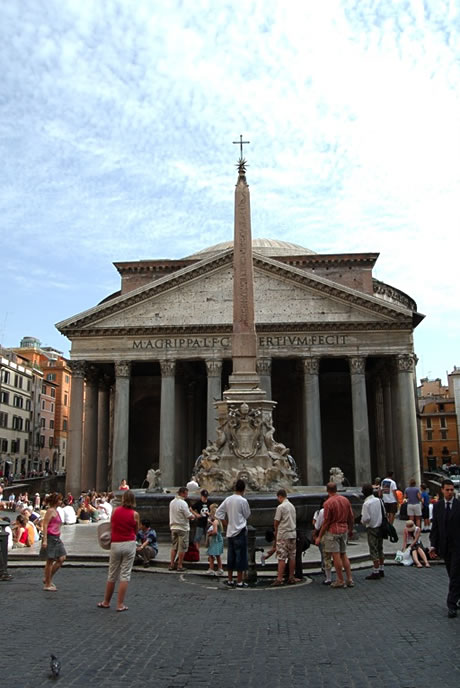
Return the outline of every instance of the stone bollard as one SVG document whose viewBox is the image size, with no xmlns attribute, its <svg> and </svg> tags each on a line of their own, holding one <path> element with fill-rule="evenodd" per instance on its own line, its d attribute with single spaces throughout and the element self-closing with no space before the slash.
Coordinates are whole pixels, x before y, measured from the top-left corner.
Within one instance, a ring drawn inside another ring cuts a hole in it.
<svg viewBox="0 0 460 688">
<path fill-rule="evenodd" d="M 8 521 L 0 521 L 0 581 L 7 581 L 12 579 L 12 576 L 8 572 L 7 568 L 8 558 L 8 533 L 3 529 L 10 524 Z"/>
<path fill-rule="evenodd" d="M 247 526 L 248 534 L 248 574 L 247 579 L 249 584 L 256 584 L 258 576 L 257 573 L 256 556 L 256 552 L 259 551 L 263 552 L 263 548 L 256 548 L 256 529 L 252 526 Z"/>
</svg>

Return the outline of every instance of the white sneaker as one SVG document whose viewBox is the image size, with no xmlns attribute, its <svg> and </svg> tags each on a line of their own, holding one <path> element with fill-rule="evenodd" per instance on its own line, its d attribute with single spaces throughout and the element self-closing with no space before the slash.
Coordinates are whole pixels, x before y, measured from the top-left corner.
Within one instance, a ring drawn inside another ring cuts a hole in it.
<svg viewBox="0 0 460 688">
<path fill-rule="evenodd" d="M 215 571 L 211 569 L 209 569 L 207 570 L 205 575 L 214 576 L 216 575 Z"/>
<path fill-rule="evenodd" d="M 216 573 L 217 576 L 223 576 L 224 574 L 224 570 L 222 569 L 218 569 Z"/>
</svg>

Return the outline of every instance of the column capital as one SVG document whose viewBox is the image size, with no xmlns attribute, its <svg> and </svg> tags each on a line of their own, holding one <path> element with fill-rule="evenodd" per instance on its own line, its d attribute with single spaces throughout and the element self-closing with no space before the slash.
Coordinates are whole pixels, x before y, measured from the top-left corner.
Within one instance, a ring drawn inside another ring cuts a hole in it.
<svg viewBox="0 0 460 688">
<path fill-rule="evenodd" d="M 125 377 L 129 377 L 131 370 L 131 361 L 116 361 L 114 364 L 116 378 Z"/>
<path fill-rule="evenodd" d="M 399 354 L 396 359 L 397 371 L 400 372 L 409 372 L 411 373 L 415 371 L 415 367 L 416 363 L 415 356 L 412 354 Z"/>
<path fill-rule="evenodd" d="M 310 357 L 308 358 L 303 358 L 301 362 L 303 367 L 304 374 L 313 375 L 319 375 L 320 357 Z"/>
<path fill-rule="evenodd" d="M 363 356 L 353 356 L 348 358 L 350 369 L 351 376 L 352 375 L 365 374 L 365 370 L 366 358 Z"/>
<path fill-rule="evenodd" d="M 170 377 L 175 375 L 176 364 L 176 360 L 166 359 L 160 360 L 161 373 L 162 377 Z"/>
<path fill-rule="evenodd" d="M 204 362 L 206 363 L 206 368 L 208 377 L 218 377 L 221 375 L 222 367 L 222 359 L 208 359 Z"/>
<path fill-rule="evenodd" d="M 78 378 L 76 377 L 84 378 L 86 371 L 86 361 L 82 360 L 71 360 L 69 364 L 72 372 L 72 376 Z"/>
<path fill-rule="evenodd" d="M 272 363 L 272 359 L 268 357 L 262 357 L 257 359 L 256 364 L 256 370 L 259 375 L 271 375 Z"/>
</svg>

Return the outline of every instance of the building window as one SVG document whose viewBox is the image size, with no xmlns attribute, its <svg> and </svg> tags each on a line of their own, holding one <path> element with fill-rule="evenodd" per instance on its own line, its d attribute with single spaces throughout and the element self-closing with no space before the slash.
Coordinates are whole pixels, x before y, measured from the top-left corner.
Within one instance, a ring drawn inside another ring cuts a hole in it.
<svg viewBox="0 0 460 688">
<path fill-rule="evenodd" d="M 46 426 L 46 419 L 42 417 L 40 420 L 40 427 L 45 428 Z"/>
<path fill-rule="evenodd" d="M 30 421 L 31 420 L 27 419 L 25 421 L 25 431 L 29 432 L 30 430 Z"/>
<path fill-rule="evenodd" d="M 22 389 L 23 384 L 23 380 L 21 376 L 16 374 L 14 380 L 14 386 L 19 389 Z"/>
<path fill-rule="evenodd" d="M 40 435 L 40 446 L 42 449 L 45 445 L 45 437 L 44 435 Z"/>
<path fill-rule="evenodd" d="M 30 391 L 31 389 L 31 382 L 29 379 L 27 382 L 27 391 Z"/>
<path fill-rule="evenodd" d="M 444 411 L 444 403 L 439 403 L 438 408 L 439 411 Z"/>
<path fill-rule="evenodd" d="M 13 400 L 13 406 L 17 408 L 23 408 L 23 397 L 22 397 L 18 395 L 14 395 Z"/>
<path fill-rule="evenodd" d="M 54 412 L 54 403 L 51 403 L 51 412 Z"/>
<path fill-rule="evenodd" d="M 16 439 L 11 441 L 11 453 L 19 453 L 20 449 L 20 439 Z"/>
<path fill-rule="evenodd" d="M 42 384 L 42 394 L 46 395 L 47 393 L 47 389 L 46 384 Z"/>
<path fill-rule="evenodd" d="M 67 406 L 68 404 L 68 395 L 66 394 L 64 394 L 64 405 Z"/>
<path fill-rule="evenodd" d="M 8 384 L 9 384 L 10 380 L 10 372 L 6 370 L 3 370 L 2 373 L 2 379 L 3 383 Z"/>
<path fill-rule="evenodd" d="M 8 451 L 8 440 L 4 438 L 1 438 L 0 441 L 0 451 L 7 453 Z"/>
<path fill-rule="evenodd" d="M 432 441 L 433 437 L 433 433 L 432 430 L 427 430 L 427 441 Z"/>
<path fill-rule="evenodd" d="M 49 437 L 49 448 L 52 448 L 53 446 L 53 437 Z"/>
<path fill-rule="evenodd" d="M 447 438 L 447 429 L 441 429 L 441 438 L 442 440 L 446 440 Z"/>
<path fill-rule="evenodd" d="M 8 414 L 4 412 L 0 412 L 0 427 L 4 427 L 6 428 L 8 424 Z"/>
<path fill-rule="evenodd" d="M 5 404 L 9 404 L 9 392 L 2 391 L 0 397 L 0 402 Z"/>
<path fill-rule="evenodd" d="M 46 406 L 45 402 L 46 401 L 42 400 L 42 410 L 45 410 Z"/>
<path fill-rule="evenodd" d="M 65 375 L 65 382 L 68 384 L 70 381 L 70 379 L 68 375 Z"/>
<path fill-rule="evenodd" d="M 55 398 L 56 396 L 56 392 L 55 388 L 51 388 L 50 393 L 52 398 Z"/>
<path fill-rule="evenodd" d="M 447 427 L 446 422 L 446 417 L 444 416 L 442 417 L 440 417 L 440 426 L 441 428 L 445 428 Z"/>
<path fill-rule="evenodd" d="M 17 430 L 22 430 L 23 428 L 23 417 L 13 416 L 12 421 L 12 429 Z"/>
<path fill-rule="evenodd" d="M 50 420 L 49 424 L 49 428 L 52 429 L 54 429 L 54 420 Z"/>
<path fill-rule="evenodd" d="M 426 418 L 426 427 L 427 429 L 431 429 L 432 427 L 432 421 L 431 417 L 427 417 L 429 418 Z"/>
<path fill-rule="evenodd" d="M 27 453 L 28 449 L 28 440 L 24 440 L 24 453 Z"/>
<path fill-rule="evenodd" d="M 55 381 L 56 379 L 56 374 L 54 373 L 49 373 L 46 375 L 46 379 L 49 381 Z"/>
<path fill-rule="evenodd" d="M 68 427 L 68 423 L 67 419 L 63 419 L 63 431 L 67 431 Z"/>
</svg>

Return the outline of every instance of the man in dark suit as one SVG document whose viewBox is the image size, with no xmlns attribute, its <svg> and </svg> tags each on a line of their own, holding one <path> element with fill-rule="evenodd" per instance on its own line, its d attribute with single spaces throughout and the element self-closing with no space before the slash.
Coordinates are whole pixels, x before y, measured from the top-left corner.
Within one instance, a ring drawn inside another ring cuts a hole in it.
<svg viewBox="0 0 460 688">
<path fill-rule="evenodd" d="M 453 618 L 457 616 L 457 609 L 460 598 L 460 501 L 455 498 L 454 485 L 450 479 L 442 480 L 441 490 L 444 497 L 434 504 L 430 539 L 431 547 L 429 556 L 433 558 L 439 555 L 444 559 L 449 577 L 449 589 L 447 599 L 448 617 Z"/>
</svg>

